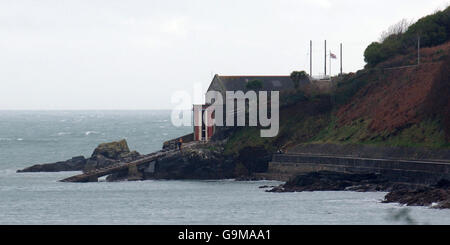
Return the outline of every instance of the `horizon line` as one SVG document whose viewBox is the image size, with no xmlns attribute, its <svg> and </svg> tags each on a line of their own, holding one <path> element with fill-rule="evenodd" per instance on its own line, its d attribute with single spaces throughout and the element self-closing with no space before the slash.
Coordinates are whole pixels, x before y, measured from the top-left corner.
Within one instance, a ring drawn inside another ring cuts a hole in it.
<svg viewBox="0 0 450 245">
<path fill-rule="evenodd" d="M 0 109 L 0 113 L 2 111 L 161 111 L 174 110 L 171 108 L 166 108 L 164 109 Z"/>
</svg>

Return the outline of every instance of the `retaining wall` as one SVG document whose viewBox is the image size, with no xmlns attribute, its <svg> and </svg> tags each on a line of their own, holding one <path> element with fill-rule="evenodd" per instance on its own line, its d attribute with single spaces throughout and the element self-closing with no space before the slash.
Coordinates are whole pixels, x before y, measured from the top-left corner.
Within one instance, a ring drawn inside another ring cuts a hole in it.
<svg viewBox="0 0 450 245">
<path fill-rule="evenodd" d="M 433 184 L 442 179 L 450 179 L 450 163 L 443 161 L 423 161 L 401 160 L 362 158 L 330 156 L 322 156 L 295 154 L 275 154 L 271 162 L 269 163 L 268 172 L 264 177 L 285 181 L 301 173 L 305 173 L 319 171 L 331 171 L 353 173 L 378 173 L 386 176 L 396 182 L 407 182 L 425 184 Z"/>
</svg>

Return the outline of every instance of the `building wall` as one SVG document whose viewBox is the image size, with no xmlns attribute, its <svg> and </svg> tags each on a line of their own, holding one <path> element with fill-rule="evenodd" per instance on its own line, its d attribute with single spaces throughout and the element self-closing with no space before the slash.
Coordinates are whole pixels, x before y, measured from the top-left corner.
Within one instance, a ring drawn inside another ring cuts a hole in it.
<svg viewBox="0 0 450 245">
<path fill-rule="evenodd" d="M 208 114 L 212 114 L 213 112 L 212 110 L 208 110 L 208 105 L 194 105 L 193 108 L 194 114 L 193 112 L 194 122 L 194 139 L 195 141 L 208 140 L 211 138 L 214 132 L 214 123 L 213 119 L 208 116 L 208 120 L 207 125 L 210 125 L 208 126 L 204 125 L 205 129 L 205 135 L 202 135 L 203 125 L 204 124 L 203 120 L 203 116 L 205 113 Z"/>
</svg>

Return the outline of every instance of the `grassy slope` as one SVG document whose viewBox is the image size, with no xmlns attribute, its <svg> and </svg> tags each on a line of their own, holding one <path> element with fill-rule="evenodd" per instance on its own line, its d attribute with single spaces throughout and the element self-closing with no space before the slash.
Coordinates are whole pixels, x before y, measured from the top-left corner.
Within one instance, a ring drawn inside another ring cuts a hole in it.
<svg viewBox="0 0 450 245">
<path fill-rule="evenodd" d="M 397 146 L 420 147 L 431 147 L 435 148 L 444 147 L 449 147 L 449 145 L 445 138 L 445 134 L 442 128 L 440 120 L 426 120 L 405 128 L 394 133 L 390 131 L 376 132 L 371 131 L 368 126 L 369 122 L 361 120 L 348 125 L 337 126 L 335 117 L 331 123 L 311 140 L 312 143 L 336 143 L 341 144 L 345 143 L 358 144 L 370 144 L 386 146 Z"/>
<path fill-rule="evenodd" d="M 262 146 L 272 152 L 282 147 L 300 142 L 306 142 L 316 135 L 330 123 L 330 108 L 329 97 L 325 96 L 310 97 L 308 98 L 304 96 L 303 92 L 298 91 L 282 98 L 280 112 L 280 126 L 278 136 L 271 138 L 264 138 L 260 137 L 260 128 L 256 127 L 242 127 L 237 129 L 228 140 L 225 149 L 225 154 L 236 154 L 241 149 L 247 146 Z"/>
</svg>

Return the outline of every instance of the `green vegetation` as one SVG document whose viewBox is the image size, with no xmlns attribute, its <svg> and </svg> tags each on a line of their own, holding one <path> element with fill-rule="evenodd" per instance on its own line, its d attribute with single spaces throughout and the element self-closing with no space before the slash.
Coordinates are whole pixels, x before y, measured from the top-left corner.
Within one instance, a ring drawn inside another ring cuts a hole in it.
<svg viewBox="0 0 450 245">
<path fill-rule="evenodd" d="M 370 117 L 353 119 L 346 111 L 340 111 L 343 105 L 348 105 L 347 109 L 356 109 L 365 96 L 371 96 L 378 86 L 383 86 L 387 83 L 394 83 L 402 85 L 402 81 L 408 81 L 413 74 L 400 74 L 401 77 L 393 77 L 391 72 L 373 67 L 385 61 L 398 54 L 403 55 L 408 59 L 414 59 L 414 51 L 418 35 L 420 35 L 422 48 L 438 45 L 450 40 L 450 8 L 425 17 L 411 25 L 404 20 L 383 34 L 381 42 L 375 42 L 368 46 L 364 54 L 367 65 L 367 69 L 333 78 L 336 83 L 335 89 L 330 95 L 314 90 L 314 86 L 299 86 L 300 82 L 309 76 L 305 71 L 295 71 L 290 74 L 296 88 L 280 93 L 280 126 L 278 136 L 271 138 L 261 138 L 259 127 L 240 127 L 234 128 L 225 146 L 225 154 L 236 156 L 244 155 L 247 150 L 255 150 L 271 152 L 302 144 L 326 143 L 341 144 L 368 144 L 384 146 L 398 146 L 444 148 L 449 148 L 450 131 L 448 97 L 442 95 L 448 94 L 448 68 L 432 74 L 437 82 L 433 82 L 433 88 L 428 93 L 428 102 L 424 103 L 422 108 L 411 108 L 417 115 L 418 121 L 405 123 L 397 128 L 381 131 L 371 128 L 371 122 L 376 119 Z M 443 60 L 443 63 L 448 63 L 448 51 L 439 48 L 432 56 L 432 60 Z M 252 81 L 247 85 L 249 89 L 259 89 L 257 83 Z M 399 59 L 393 59 L 388 62 L 404 62 Z M 385 91 L 392 97 L 395 91 Z M 244 170 L 250 166 L 241 166 Z M 381 101 L 384 97 L 377 95 Z"/>
<path fill-rule="evenodd" d="M 376 75 L 374 70 L 362 70 L 353 75 L 347 74 L 342 76 L 337 82 L 336 91 L 332 94 L 335 105 L 342 105 L 348 102 L 356 93 L 360 89 L 366 85 L 371 80 L 378 80 L 378 78 L 375 78 Z"/>
<path fill-rule="evenodd" d="M 311 141 L 312 143 L 364 144 L 383 145 L 417 147 L 432 147 L 437 148 L 449 146 L 445 139 L 445 133 L 441 126 L 439 120 L 426 120 L 419 123 L 410 125 L 406 128 L 392 131 L 378 132 L 371 131 L 368 127 L 370 122 L 363 119 L 357 120 L 350 125 L 344 125 L 338 126 L 336 122 L 336 118 L 333 118 L 328 126 L 314 137 Z"/>
<path fill-rule="evenodd" d="M 260 138 L 260 127 L 239 127 L 232 133 L 225 146 L 225 154 L 238 156 L 240 151 L 246 147 L 262 147 L 269 152 L 274 152 L 281 148 L 307 143 L 359 144 L 386 145 L 395 146 L 428 147 L 445 148 L 450 146 L 446 139 L 441 120 L 431 117 L 417 124 L 407 125 L 403 128 L 389 131 L 377 132 L 370 129 L 370 119 L 363 119 L 355 120 L 350 124 L 341 125 L 337 122 L 336 113 L 342 105 L 350 103 L 355 94 L 362 89 L 368 90 L 367 85 L 371 84 L 377 86 L 385 82 L 389 75 L 381 70 L 371 69 L 366 69 L 353 74 L 347 74 L 338 78 L 336 89 L 331 95 L 323 94 L 306 94 L 300 89 L 284 92 L 280 97 L 280 125 L 279 134 L 272 138 Z M 360 95 L 365 97 L 365 91 Z"/>
<path fill-rule="evenodd" d="M 294 83 L 295 88 L 299 88 L 298 87 L 301 81 L 308 78 L 308 74 L 304 71 L 293 71 L 290 76 L 290 77 Z"/>
<path fill-rule="evenodd" d="M 288 145 L 296 144 L 300 142 L 307 142 L 329 124 L 331 108 L 329 96 L 312 96 L 308 97 L 301 91 L 296 91 L 286 95 L 286 99 L 282 99 L 280 111 L 280 126 L 278 136 L 271 138 L 264 138 L 260 137 L 260 132 L 261 128 L 257 127 L 239 127 L 232 133 L 225 146 L 225 154 L 230 155 L 238 155 L 239 151 L 247 146 L 258 147 L 262 147 L 268 151 L 273 152 Z"/>
<path fill-rule="evenodd" d="M 303 91 L 295 91 L 290 93 L 288 92 L 283 92 L 280 97 L 280 106 L 284 106 L 295 105 L 296 103 L 303 102 L 308 100 L 308 98 Z"/>
<path fill-rule="evenodd" d="M 229 138 L 225 147 L 225 154 L 230 155 L 236 155 L 242 149 L 248 146 L 258 147 L 259 146 L 263 147 L 270 152 L 274 152 L 283 147 L 300 143 L 308 142 L 325 127 L 330 123 L 330 117 L 329 113 L 325 113 L 325 114 L 313 116 L 306 116 L 300 119 L 299 118 L 288 120 L 284 120 L 280 121 L 280 130 L 278 136 L 271 138 L 264 138 L 260 137 L 260 129 L 256 127 L 250 127 L 240 128 Z"/>
<path fill-rule="evenodd" d="M 378 64 L 397 54 L 405 54 L 413 50 L 417 44 L 417 38 L 420 37 L 421 47 L 429 47 L 438 45 L 450 40 L 450 7 L 447 7 L 446 9 L 424 17 L 420 19 L 415 23 L 409 26 L 410 25 L 403 21 L 392 27 L 390 29 L 387 33 L 384 33 L 381 42 L 374 42 L 367 47 L 364 53 L 365 60 L 367 63 L 367 67 L 373 67 Z"/>
</svg>

